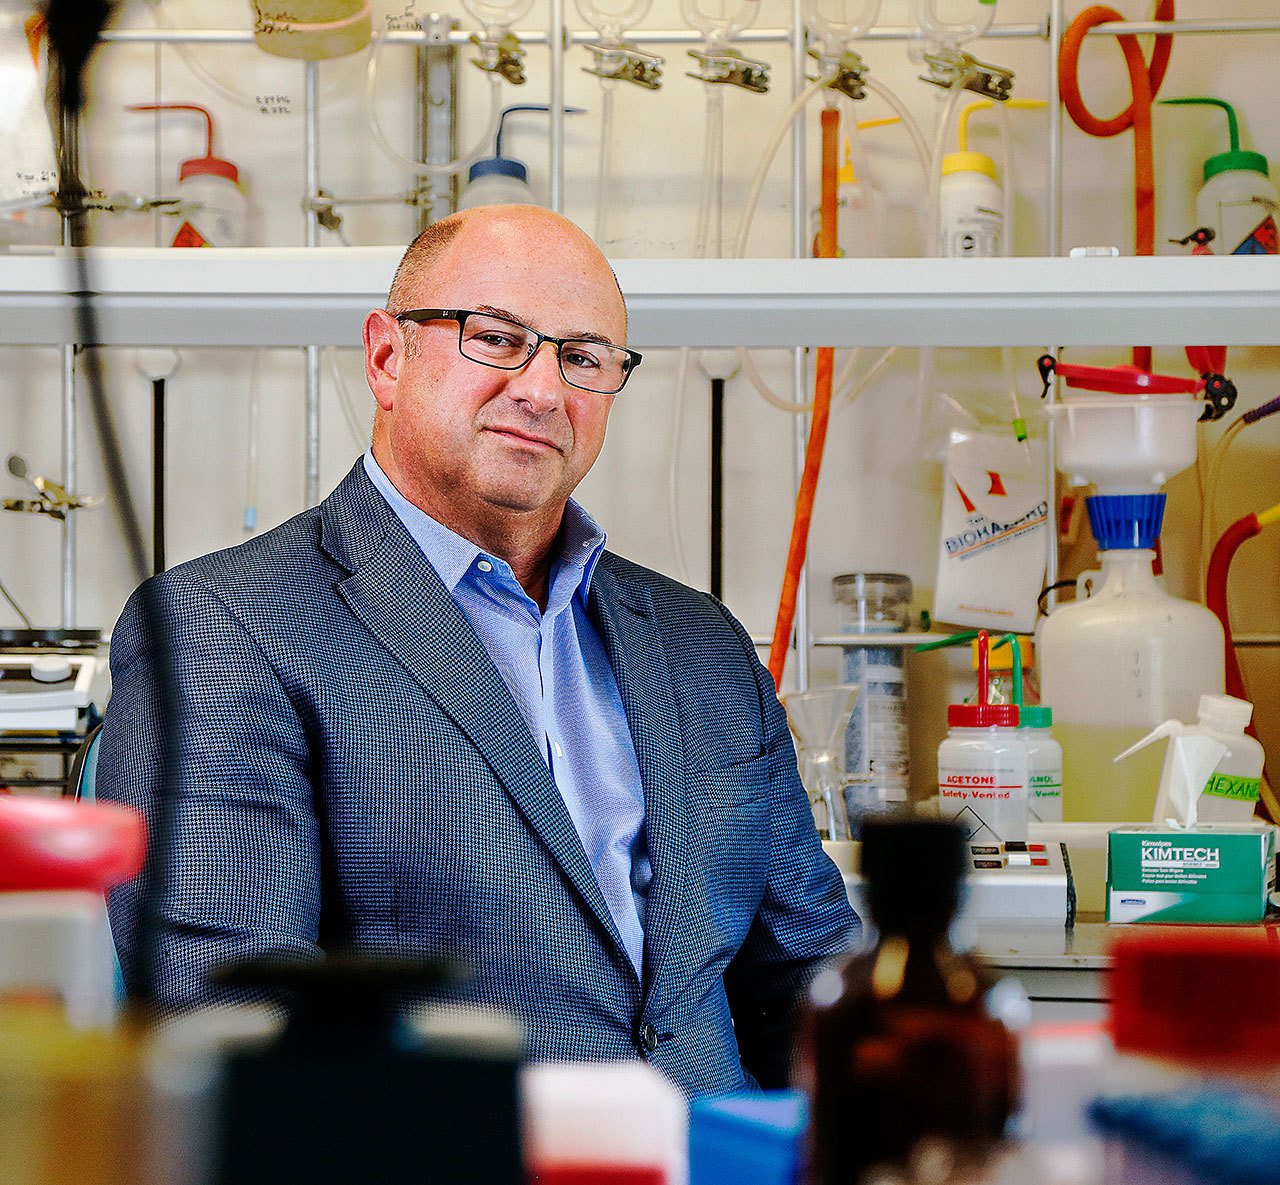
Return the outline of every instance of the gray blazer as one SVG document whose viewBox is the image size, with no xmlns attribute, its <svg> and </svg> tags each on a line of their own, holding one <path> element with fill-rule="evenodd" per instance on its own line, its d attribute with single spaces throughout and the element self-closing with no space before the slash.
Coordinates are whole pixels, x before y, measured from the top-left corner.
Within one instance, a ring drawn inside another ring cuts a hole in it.
<svg viewBox="0 0 1280 1185">
<path fill-rule="evenodd" d="M 820 849 L 781 706 L 744 630 L 715 599 L 605 552 L 594 575 L 588 604 L 617 677 L 643 777 L 647 838 L 655 875 L 648 899 L 643 977 L 630 964 L 562 799 L 515 703 L 471 626 L 359 463 L 323 503 L 244 545 L 180 565 L 152 583 L 169 628 L 183 720 L 183 756 L 158 959 L 163 1004 L 180 1008 L 238 997 L 207 982 L 207 969 L 226 960 L 270 952 L 308 955 L 343 946 L 402 955 L 454 955 L 474 970 L 460 996 L 519 1017 L 532 1059 L 648 1058 L 688 1092 L 716 1092 L 785 1079 L 791 1010 L 818 962 L 847 948 L 856 927 L 838 872 Z M 154 651 L 134 594 L 112 636 L 113 687 L 96 773 L 99 794 L 154 813 L 158 758 Z M 110 904 L 117 943 L 128 968 L 144 878 L 114 892 Z"/>
</svg>

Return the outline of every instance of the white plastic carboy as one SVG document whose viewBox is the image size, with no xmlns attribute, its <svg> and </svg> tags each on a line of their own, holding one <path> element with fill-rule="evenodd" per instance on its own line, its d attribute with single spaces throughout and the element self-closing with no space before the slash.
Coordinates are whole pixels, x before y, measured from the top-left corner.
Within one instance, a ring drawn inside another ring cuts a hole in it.
<svg viewBox="0 0 1280 1185">
<path fill-rule="evenodd" d="M 1019 731 L 1019 708 L 1013 704 L 991 704 L 988 699 L 988 633 L 979 631 L 978 703 L 948 706 L 948 736 L 938 747 L 938 778 L 939 816 L 960 823 L 972 841 L 998 843 L 1027 840 L 1029 816 L 1029 758 L 1027 745 Z"/>
<path fill-rule="evenodd" d="M 1194 462 L 1201 400 L 1173 394 L 1100 394 L 1068 392 L 1054 409 L 1059 418 L 1058 467 L 1078 484 L 1095 483 L 1100 493 L 1086 500 L 1089 521 L 1100 550 L 1101 570 L 1080 575 L 1076 602 L 1058 607 L 1040 627 L 1041 698 L 1053 711 L 1055 734 L 1064 751 L 1063 810 L 1067 821 L 1149 822 L 1162 767 L 1159 754 L 1149 751 L 1116 767 L 1111 759 L 1167 719 L 1192 719 L 1202 696 L 1224 691 L 1224 636 L 1218 619 L 1205 607 L 1169 595 L 1151 569 L 1166 503 L 1161 484 Z M 1156 383 L 1160 376 L 1133 374 L 1131 381 Z"/>
</svg>

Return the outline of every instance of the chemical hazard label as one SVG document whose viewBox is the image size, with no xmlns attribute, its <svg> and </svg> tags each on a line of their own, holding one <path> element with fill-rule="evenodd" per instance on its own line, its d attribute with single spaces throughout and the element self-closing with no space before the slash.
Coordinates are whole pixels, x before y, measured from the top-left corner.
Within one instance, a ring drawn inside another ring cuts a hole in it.
<svg viewBox="0 0 1280 1185">
<path fill-rule="evenodd" d="M 1263 254 L 1280 254 L 1280 233 L 1273 217 L 1269 214 L 1258 225 L 1231 253 L 1248 255 Z"/>
<path fill-rule="evenodd" d="M 210 247 L 209 242 L 188 222 L 184 221 L 171 244 L 175 247 Z"/>
</svg>

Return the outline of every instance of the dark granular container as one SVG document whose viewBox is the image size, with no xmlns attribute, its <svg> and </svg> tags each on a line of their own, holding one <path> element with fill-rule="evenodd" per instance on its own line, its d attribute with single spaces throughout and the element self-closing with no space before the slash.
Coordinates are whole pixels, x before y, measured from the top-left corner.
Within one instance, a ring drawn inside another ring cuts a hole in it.
<svg viewBox="0 0 1280 1185">
<path fill-rule="evenodd" d="M 989 1005 L 993 981 L 974 957 L 952 950 L 946 936 L 970 852 L 962 830 L 947 823 L 868 821 L 864 833 L 863 862 L 872 914 L 881 936 L 874 949 L 820 975 L 814 982 L 801 1031 L 796 1081 L 810 1093 L 812 1111 L 809 1171 L 810 1185 L 856 1185 L 873 1166 L 905 1164 L 923 1139 L 941 1139 L 962 1159 L 981 1160 L 1000 1140 L 1018 1099 L 1017 1042 Z"/>
</svg>

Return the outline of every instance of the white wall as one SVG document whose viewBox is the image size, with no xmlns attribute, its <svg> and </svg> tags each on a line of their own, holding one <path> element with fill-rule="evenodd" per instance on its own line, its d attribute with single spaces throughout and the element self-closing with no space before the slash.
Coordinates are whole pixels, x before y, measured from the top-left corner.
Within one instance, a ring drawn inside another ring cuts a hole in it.
<svg viewBox="0 0 1280 1185">
<path fill-rule="evenodd" d="M 285 95 L 290 114 L 263 114 L 214 92 L 174 50 L 116 44 L 99 54 L 91 115 L 83 137 L 88 184 L 108 192 L 172 193 L 178 162 L 203 150 L 195 120 L 162 123 L 157 161 L 152 117 L 122 111 L 130 102 L 193 101 L 209 105 L 218 121 L 218 151 L 238 163 L 252 201 L 251 244 L 302 244 L 302 66 L 244 46 L 203 46 L 187 51 L 224 86 L 247 96 Z M 303 508 L 303 359 L 300 351 L 185 350 L 170 389 L 169 562 L 243 540 L 249 395 L 261 394 L 259 527 L 263 530 Z M 905 350 L 858 404 L 835 413 L 811 540 L 815 630 L 832 632 L 831 575 L 858 569 L 906 571 L 927 597 L 933 584 L 940 478 L 935 435 L 920 423 L 915 354 Z M 610 252 L 614 257 L 690 255 L 701 169 L 705 92 L 683 47 L 671 46 L 660 93 L 622 86 L 617 91 Z M 771 630 L 793 506 L 791 422 L 738 379 L 728 395 L 726 599 L 754 634 Z M 606 451 L 579 494 L 608 530 L 612 547 L 643 563 L 678 573 L 667 510 L 677 362 L 674 352 L 653 351 L 615 408 Z M 1272 83 L 1280 36 L 1181 36 L 1162 95 L 1215 94 L 1236 102 L 1251 146 L 1280 162 Z M 1100 142 L 1066 124 L 1064 243 L 1133 246 L 1131 135 Z M 366 130 L 364 53 L 322 66 L 322 185 L 335 194 L 402 192 L 410 178 L 381 155 Z M 0 352 L 0 445 L 24 453 L 34 472 L 59 473 L 59 356 L 49 349 L 3 348 Z M 1157 112 L 1158 244 L 1193 229 L 1199 161 L 1226 145 L 1220 117 L 1197 109 Z M 727 90 L 724 204 L 726 239 L 734 232 L 761 143 L 789 101 L 789 58 L 784 46 L 747 46 L 746 52 L 774 63 L 773 88 L 767 96 Z M 0 576 L 39 621 L 56 625 L 59 612 L 59 528 L 43 518 L 1 515 Z M 694 366 L 679 430 L 679 511 L 692 583 L 707 580 L 707 387 Z M 872 175 L 889 208 L 887 255 L 919 254 L 925 187 L 905 133 L 890 127 L 865 134 Z M 131 586 L 116 524 L 107 508 L 80 515 L 78 624 L 110 626 Z M 600 90 L 581 47 L 568 50 L 567 100 L 589 112 L 566 120 L 566 213 L 593 228 Z M 1240 439 L 1221 494 L 1220 523 L 1280 501 L 1279 416 Z M 1045 252 L 1047 112 L 1014 112 L 1019 254 Z M 1239 631 L 1280 631 L 1280 530 L 1241 551 L 1231 599 Z M 132 350 L 112 351 L 107 369 L 140 506 L 148 514 L 149 384 L 136 372 Z M 957 399 L 1004 420 L 994 351 L 949 351 L 941 359 L 939 385 Z M 903 42 L 868 42 L 863 52 L 875 76 L 899 92 L 929 135 L 944 95 L 920 81 Z M 1165 544 L 1170 588 L 1193 596 L 1197 494 L 1193 475 L 1173 481 Z M 923 792 L 946 696 L 942 659 L 913 661 L 917 792 Z M 789 254 L 789 187 L 785 148 L 767 184 L 748 254 Z M 1095 38 L 1084 53 L 1084 87 L 1093 111 L 1110 116 L 1129 100 L 1118 47 Z M 1047 48 L 1041 39 L 977 42 L 977 56 L 1014 68 L 1020 98 L 1047 96 Z M 378 104 L 390 136 L 410 149 L 409 50 L 385 49 Z M 344 424 L 328 364 L 324 375 L 322 490 L 337 484 L 362 446 Z M 415 219 L 404 206 L 348 208 L 344 233 L 352 244 L 407 242 Z M 1266 345 L 1230 354 L 1243 409 L 1280 390 L 1280 353 Z M 1250 651 L 1244 661 L 1268 747 L 1280 753 L 1276 654 Z M 168 220 L 130 213 L 95 218 L 96 241 L 118 245 L 163 244 L 173 232 Z M 163 0 L 165 19 L 183 27 L 249 27 L 249 4 Z M 546 193 L 546 125 L 535 115 L 512 122 L 506 150 L 528 161 L 535 189 Z M 463 143 L 472 144 L 486 117 L 486 79 L 465 61 L 462 68 Z M 1182 0 L 1180 18 L 1273 16 L 1270 0 Z M 549 54 L 532 46 L 525 88 L 505 87 L 504 102 L 546 101 Z M 354 348 L 334 358 L 366 422 L 373 407 Z M 91 427 L 82 408 L 81 489 L 104 489 Z M 1000 22 L 1041 22 L 1048 0 L 1001 0 Z M 648 28 L 687 28 L 675 0 L 655 0 Z M 761 0 L 758 27 L 782 27 L 791 19 L 789 2 Z M 1024 402 L 1036 401 L 1035 350 L 1018 351 Z M 911 0 L 884 0 L 881 25 L 908 24 Z M 121 23 L 142 29 L 152 24 L 153 5 L 133 0 Z M 785 384 L 790 358 L 779 351 L 760 358 L 775 385 Z M 1160 350 L 1156 369 L 1189 374 L 1180 351 Z M 1121 362 L 1121 351 L 1074 352 L 1074 360 Z M 973 0 L 940 0 L 944 18 L 966 13 Z M 373 4 L 379 22 L 406 9 L 401 0 Z M 811 193 L 816 194 L 816 114 L 811 116 Z M 1118 6 L 1133 18 L 1149 17 L 1149 4 L 1128 0 Z M 975 123 L 975 147 L 995 146 L 991 127 Z M 831 653 L 816 659 L 816 679 L 835 674 Z M 888 113 L 874 97 L 859 106 L 863 119 Z M 545 3 L 520 24 L 544 27 Z M 570 26 L 587 27 L 571 4 Z"/>
</svg>

